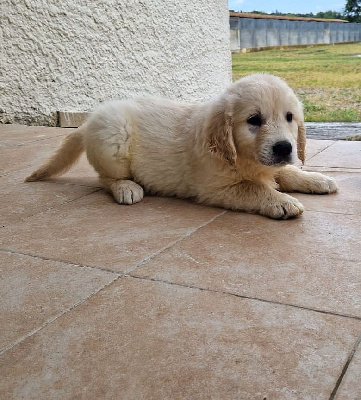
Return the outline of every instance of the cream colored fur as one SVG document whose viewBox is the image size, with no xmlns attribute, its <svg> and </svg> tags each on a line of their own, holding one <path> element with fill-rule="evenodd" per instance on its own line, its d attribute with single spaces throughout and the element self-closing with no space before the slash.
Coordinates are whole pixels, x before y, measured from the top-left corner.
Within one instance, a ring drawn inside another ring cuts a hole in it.
<svg viewBox="0 0 361 400">
<path fill-rule="evenodd" d="M 291 165 L 298 156 L 304 162 L 306 139 L 302 106 L 291 89 L 280 78 L 266 74 L 255 74 L 236 81 L 220 95 L 209 102 L 198 104 L 183 104 L 165 99 L 147 98 L 125 101 L 114 101 L 101 105 L 81 127 L 66 137 L 61 147 L 46 163 L 25 180 L 32 181 L 48 178 L 66 172 L 85 149 L 90 163 L 99 174 L 103 186 L 112 193 L 117 202 L 128 204 L 139 202 L 143 197 L 143 188 L 149 193 L 193 199 L 198 202 L 234 210 L 241 210 L 279 219 L 294 217 L 303 212 L 303 206 L 298 200 L 282 192 L 331 193 L 336 191 L 337 187 L 333 179 L 318 173 L 305 172 Z"/>
</svg>

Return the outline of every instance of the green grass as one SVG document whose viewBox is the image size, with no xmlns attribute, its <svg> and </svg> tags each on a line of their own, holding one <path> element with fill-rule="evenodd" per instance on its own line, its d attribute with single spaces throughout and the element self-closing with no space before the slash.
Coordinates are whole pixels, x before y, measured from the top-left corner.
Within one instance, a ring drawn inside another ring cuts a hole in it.
<svg viewBox="0 0 361 400">
<path fill-rule="evenodd" d="M 335 107 L 325 106 L 322 102 L 318 102 L 318 104 L 313 103 L 308 100 L 307 96 L 303 96 L 304 114 L 305 112 L 306 121 L 311 122 L 361 122 L 360 111 L 355 108 L 345 107 Z M 360 109 L 361 105 L 358 107 Z"/>
<path fill-rule="evenodd" d="M 246 75 L 257 72 L 268 72 L 282 77 L 295 91 L 304 104 L 306 121 L 324 122 L 328 121 L 349 122 L 361 122 L 361 57 L 356 57 L 361 54 L 361 44 L 343 44 L 341 45 L 313 46 L 302 48 L 290 48 L 266 50 L 255 52 L 233 54 L 233 76 L 234 80 Z"/>
</svg>

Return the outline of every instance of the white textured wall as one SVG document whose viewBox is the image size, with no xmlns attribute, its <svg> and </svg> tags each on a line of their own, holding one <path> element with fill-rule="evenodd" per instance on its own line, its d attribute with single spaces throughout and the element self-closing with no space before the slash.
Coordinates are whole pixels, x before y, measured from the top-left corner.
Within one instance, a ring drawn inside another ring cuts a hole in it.
<svg viewBox="0 0 361 400">
<path fill-rule="evenodd" d="M 229 18 L 227 0 L 91 0 L 82 2 L 78 0 L 22 0 L 1 0 L 0 13 L 0 43 L 1 48 L 0 77 L 0 122 L 40 123 L 45 124 L 54 123 L 52 117 L 56 111 L 87 111 L 103 100 L 137 96 L 143 94 L 159 95 L 187 101 L 204 101 L 224 88 L 231 80 L 231 67 L 229 41 Z"/>
</svg>

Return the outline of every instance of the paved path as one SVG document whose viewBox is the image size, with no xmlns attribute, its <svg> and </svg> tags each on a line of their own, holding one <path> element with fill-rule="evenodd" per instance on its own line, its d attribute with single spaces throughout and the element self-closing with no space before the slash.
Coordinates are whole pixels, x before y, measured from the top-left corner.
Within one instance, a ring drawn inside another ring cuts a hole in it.
<svg viewBox="0 0 361 400">
<path fill-rule="evenodd" d="M 1 206 L 0 245 L 0 399 L 62 399 L 161 400 L 322 399 L 355 400 L 361 397 L 361 142 L 308 140 L 306 170 L 325 172 L 337 179 L 340 189 L 338 194 L 324 196 L 295 194 L 307 209 L 299 219 L 276 221 L 259 216 L 198 205 L 177 199 L 148 196 L 135 206 L 120 206 L 100 188 L 95 174 L 84 159 L 66 175 L 46 182 L 23 183 L 23 179 L 54 151 L 68 130 L 58 128 L 7 126 L 0 126 L 0 202 Z"/>
<path fill-rule="evenodd" d="M 317 139 L 340 140 L 357 135 L 361 135 L 361 123 L 306 123 L 307 134 L 308 138 Z"/>
</svg>

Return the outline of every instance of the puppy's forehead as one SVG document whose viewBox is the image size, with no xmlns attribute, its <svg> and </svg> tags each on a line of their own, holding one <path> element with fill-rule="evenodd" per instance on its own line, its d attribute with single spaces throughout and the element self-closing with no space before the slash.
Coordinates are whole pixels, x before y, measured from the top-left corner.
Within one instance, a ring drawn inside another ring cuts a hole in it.
<svg viewBox="0 0 361 400">
<path fill-rule="evenodd" d="M 249 97 L 254 98 L 260 97 L 269 96 L 279 97 L 287 95 L 294 96 L 292 89 L 280 78 L 274 76 L 263 74 L 256 74 L 241 79 L 235 82 L 233 86 L 233 92 L 236 93 L 245 98 Z"/>
<path fill-rule="evenodd" d="M 233 84 L 230 93 L 235 100 L 236 104 L 234 108 L 238 108 L 246 113 L 258 112 L 261 113 L 271 114 L 288 111 L 295 112 L 300 108 L 300 104 L 294 92 L 282 79 L 275 76 L 264 74 L 253 74 L 255 75 L 248 76 L 237 81 Z"/>
</svg>

